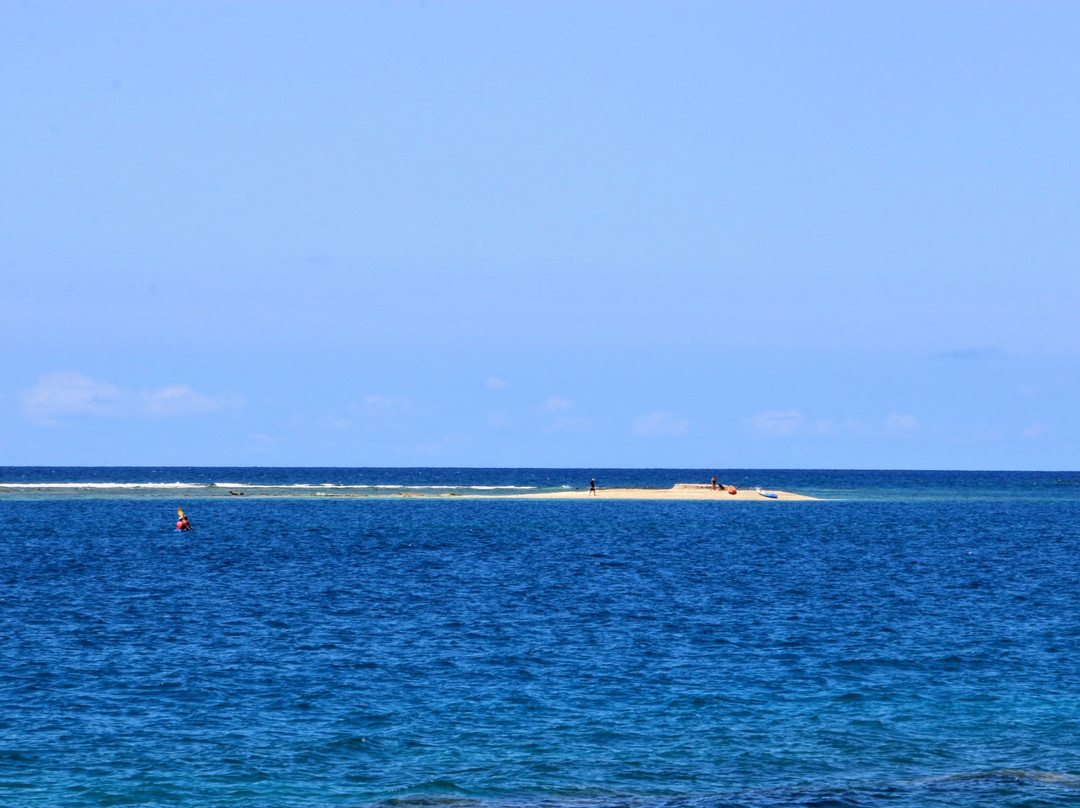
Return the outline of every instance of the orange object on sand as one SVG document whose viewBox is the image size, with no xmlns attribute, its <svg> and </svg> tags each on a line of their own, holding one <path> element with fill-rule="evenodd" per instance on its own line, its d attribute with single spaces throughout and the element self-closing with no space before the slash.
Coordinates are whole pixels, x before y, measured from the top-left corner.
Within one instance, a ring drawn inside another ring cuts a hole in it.
<svg viewBox="0 0 1080 808">
<path fill-rule="evenodd" d="M 733 486 L 728 486 L 727 490 L 729 494 L 733 495 L 737 494 L 737 489 L 732 485 Z"/>
</svg>

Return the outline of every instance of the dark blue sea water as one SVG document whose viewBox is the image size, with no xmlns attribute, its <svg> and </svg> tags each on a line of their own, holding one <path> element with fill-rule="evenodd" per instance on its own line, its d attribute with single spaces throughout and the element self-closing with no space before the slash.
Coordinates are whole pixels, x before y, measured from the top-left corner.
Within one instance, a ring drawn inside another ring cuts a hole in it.
<svg viewBox="0 0 1080 808">
<path fill-rule="evenodd" d="M 722 808 L 729 806 L 1080 806 L 1080 473 L 467 469 L 0 469 L 0 806 L 364 806 Z M 667 486 L 713 475 L 741 486 L 759 485 L 822 497 L 823 501 L 567 501 L 400 496 L 412 493 L 522 492 L 588 484 Z M 176 507 L 190 514 L 193 532 L 175 532 Z"/>
</svg>

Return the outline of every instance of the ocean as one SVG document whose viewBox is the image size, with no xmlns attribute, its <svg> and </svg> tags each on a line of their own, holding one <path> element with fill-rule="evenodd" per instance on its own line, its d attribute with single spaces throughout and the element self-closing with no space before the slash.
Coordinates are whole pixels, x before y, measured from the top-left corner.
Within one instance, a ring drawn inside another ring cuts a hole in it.
<svg viewBox="0 0 1080 808">
<path fill-rule="evenodd" d="M 359 806 L 445 808 L 702 808 L 806 806 L 1080 806 L 1080 473 L 614 469 L 19 468 L 0 468 L 0 802 L 1 806 Z M 760 486 L 820 497 L 820 502 L 509 500 L 498 495 L 599 485 L 665 487 L 715 476 L 741 487 Z M 176 532 L 177 507 L 189 514 L 194 530 Z"/>
</svg>

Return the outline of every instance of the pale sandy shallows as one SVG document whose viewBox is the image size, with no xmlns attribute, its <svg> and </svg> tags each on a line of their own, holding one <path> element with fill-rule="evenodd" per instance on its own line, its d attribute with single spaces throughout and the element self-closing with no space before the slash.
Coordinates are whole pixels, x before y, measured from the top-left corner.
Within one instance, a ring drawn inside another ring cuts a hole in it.
<svg viewBox="0 0 1080 808">
<path fill-rule="evenodd" d="M 601 499 L 672 500 L 712 500 L 727 501 L 750 500 L 765 502 L 800 500 L 816 500 L 812 497 L 773 489 L 762 489 L 777 495 L 775 499 L 762 496 L 756 489 L 738 489 L 735 494 L 728 493 L 727 489 L 712 489 L 710 485 L 686 484 L 678 484 L 669 489 L 633 488 L 606 488 L 598 487 L 594 495 L 587 490 L 574 490 L 510 495 L 500 494 L 497 498 L 540 499 Z"/>
</svg>

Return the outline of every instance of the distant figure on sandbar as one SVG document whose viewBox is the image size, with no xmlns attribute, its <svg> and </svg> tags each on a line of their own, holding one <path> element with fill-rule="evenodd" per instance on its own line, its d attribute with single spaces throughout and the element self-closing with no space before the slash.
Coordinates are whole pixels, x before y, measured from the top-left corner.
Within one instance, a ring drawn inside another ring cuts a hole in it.
<svg viewBox="0 0 1080 808">
<path fill-rule="evenodd" d="M 590 479 L 590 495 L 596 495 L 596 483 L 595 479 Z"/>
<path fill-rule="evenodd" d="M 711 487 L 713 490 L 717 489 L 718 485 L 717 477 L 713 476 L 711 479 Z"/>
</svg>

